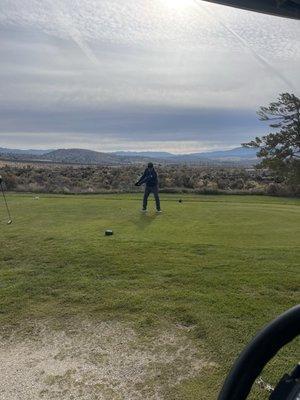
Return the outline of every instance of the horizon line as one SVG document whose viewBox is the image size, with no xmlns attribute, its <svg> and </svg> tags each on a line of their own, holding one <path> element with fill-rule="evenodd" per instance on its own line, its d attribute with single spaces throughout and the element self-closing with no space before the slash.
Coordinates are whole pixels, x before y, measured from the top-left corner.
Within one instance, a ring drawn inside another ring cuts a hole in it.
<svg viewBox="0 0 300 400">
<path fill-rule="evenodd" d="M 228 151 L 236 149 L 239 149 L 243 147 L 242 145 L 238 146 L 230 147 L 202 150 L 196 150 L 192 152 L 178 152 L 174 153 L 174 152 L 162 149 L 160 150 L 132 150 L 128 149 L 122 150 L 117 150 L 105 151 L 97 149 L 86 148 L 80 147 L 68 147 L 48 148 L 44 148 L 40 147 L 36 148 L 28 147 L 30 148 L 18 147 L 4 147 L 0 146 L 0 149 L 10 150 L 27 151 L 50 151 L 48 152 L 59 150 L 85 150 L 108 154 L 119 153 L 159 153 L 167 153 L 173 155 L 188 155 L 206 153 L 211 153 L 221 151 Z"/>
</svg>

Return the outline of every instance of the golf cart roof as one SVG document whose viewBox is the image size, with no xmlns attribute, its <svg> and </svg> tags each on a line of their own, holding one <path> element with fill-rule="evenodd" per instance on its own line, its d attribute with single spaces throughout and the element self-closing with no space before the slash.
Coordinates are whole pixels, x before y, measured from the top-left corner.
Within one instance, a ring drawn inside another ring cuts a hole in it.
<svg viewBox="0 0 300 400">
<path fill-rule="evenodd" d="M 204 0 L 211 2 L 230 6 L 263 13 L 296 19 L 300 19 L 300 0 Z"/>
</svg>

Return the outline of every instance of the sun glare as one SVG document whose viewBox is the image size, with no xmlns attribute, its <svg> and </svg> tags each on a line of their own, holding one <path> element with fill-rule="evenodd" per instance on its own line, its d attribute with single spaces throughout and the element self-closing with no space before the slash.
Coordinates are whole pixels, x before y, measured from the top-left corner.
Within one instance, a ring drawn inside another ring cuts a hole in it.
<svg viewBox="0 0 300 400">
<path fill-rule="evenodd" d="M 187 7 L 191 4 L 191 0 L 162 0 L 162 2 L 170 8 L 177 9 L 182 9 Z"/>
</svg>

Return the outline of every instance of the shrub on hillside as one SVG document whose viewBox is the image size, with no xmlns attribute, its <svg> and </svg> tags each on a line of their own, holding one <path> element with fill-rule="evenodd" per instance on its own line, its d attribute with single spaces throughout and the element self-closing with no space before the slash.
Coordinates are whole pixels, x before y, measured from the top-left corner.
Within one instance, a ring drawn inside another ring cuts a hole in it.
<svg viewBox="0 0 300 400">
<path fill-rule="evenodd" d="M 0 171 L 9 190 L 40 192 L 67 193 L 139 192 L 142 188 L 136 188 L 134 184 L 143 171 L 144 167 L 139 165 L 132 165 L 116 167 L 102 166 L 87 166 L 49 165 L 28 164 L 24 165 L 10 163 L 12 164 L 0 167 Z M 214 194 L 227 192 L 232 193 L 264 193 L 274 195 L 288 195 L 292 193 L 299 193 L 300 189 L 295 187 L 292 188 L 274 178 L 271 174 L 264 170 L 258 171 L 253 169 L 214 167 L 171 165 L 172 166 L 157 166 L 161 190 L 167 193 L 190 192 Z"/>
</svg>

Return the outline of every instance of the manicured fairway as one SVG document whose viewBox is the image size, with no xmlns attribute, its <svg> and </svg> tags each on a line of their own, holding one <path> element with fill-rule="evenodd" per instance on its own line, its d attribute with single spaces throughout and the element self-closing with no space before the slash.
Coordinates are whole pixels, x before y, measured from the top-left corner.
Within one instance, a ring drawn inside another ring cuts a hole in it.
<svg viewBox="0 0 300 400">
<path fill-rule="evenodd" d="M 14 220 L 12 226 L 5 226 L 4 206 L 0 208 L 1 229 L 0 234 L 0 324 L 5 327 L 6 335 L 17 326 L 19 331 L 31 321 L 63 321 L 72 317 L 102 321 L 128 322 L 144 339 L 165 329 L 180 328 L 213 366 L 195 376 L 184 379 L 161 395 L 163 399 L 214 399 L 230 365 L 257 330 L 280 313 L 299 302 L 300 218 L 300 200 L 294 199 L 248 196 L 190 196 L 162 195 L 163 215 L 155 215 L 153 200 L 147 215 L 140 214 L 140 195 L 61 196 L 41 195 L 38 200 L 32 195 L 13 194 L 8 196 Z M 300 356 L 295 342 L 281 353 L 264 374 L 264 379 L 273 383 L 287 370 L 293 367 Z M 266 394 L 257 386 L 252 398 L 265 398 Z M 112 229 L 115 234 L 110 237 L 104 236 L 105 229 Z"/>
</svg>

